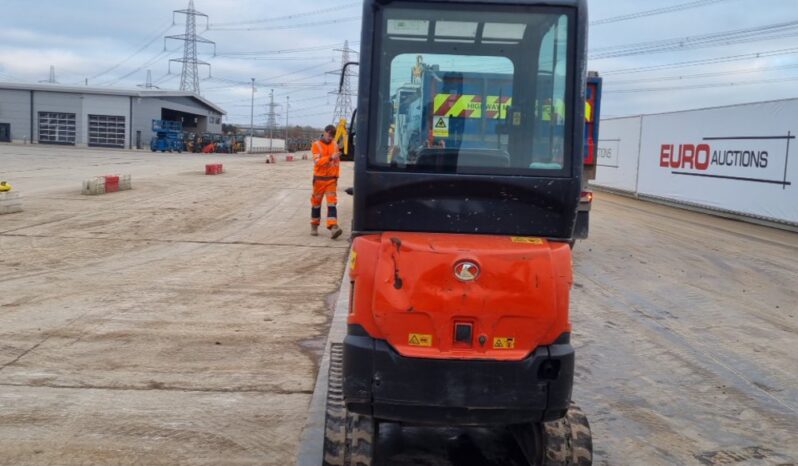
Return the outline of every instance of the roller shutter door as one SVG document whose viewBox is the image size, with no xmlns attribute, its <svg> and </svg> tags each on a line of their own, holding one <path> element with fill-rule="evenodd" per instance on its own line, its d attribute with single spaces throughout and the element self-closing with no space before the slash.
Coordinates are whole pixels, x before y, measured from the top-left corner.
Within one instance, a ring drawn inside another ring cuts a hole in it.
<svg viewBox="0 0 798 466">
<path fill-rule="evenodd" d="M 76 115 L 73 113 L 47 112 L 39 112 L 39 143 L 66 144 L 75 144 L 76 140 Z"/>
<path fill-rule="evenodd" d="M 88 115 L 89 120 L 88 125 L 89 136 L 88 143 L 89 146 L 113 147 L 121 148 L 125 148 L 125 117 L 121 116 L 101 115 L 92 115 Z"/>
</svg>

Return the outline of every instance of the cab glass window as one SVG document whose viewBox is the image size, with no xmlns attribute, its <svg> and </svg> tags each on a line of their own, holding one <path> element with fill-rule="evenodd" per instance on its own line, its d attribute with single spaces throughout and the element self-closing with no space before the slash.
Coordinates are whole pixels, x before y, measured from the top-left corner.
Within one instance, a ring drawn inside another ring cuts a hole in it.
<svg viewBox="0 0 798 466">
<path fill-rule="evenodd" d="M 523 173 L 565 176 L 571 165 L 569 160 L 573 150 L 566 135 L 570 133 L 569 108 L 572 97 L 567 84 L 571 78 L 569 45 L 571 41 L 569 14 L 528 8 L 505 12 L 461 11 L 455 12 L 417 7 L 389 7 L 384 11 L 381 65 L 379 69 L 379 99 L 369 160 L 371 167 L 400 171 L 449 172 L 473 172 L 490 174 Z"/>
</svg>

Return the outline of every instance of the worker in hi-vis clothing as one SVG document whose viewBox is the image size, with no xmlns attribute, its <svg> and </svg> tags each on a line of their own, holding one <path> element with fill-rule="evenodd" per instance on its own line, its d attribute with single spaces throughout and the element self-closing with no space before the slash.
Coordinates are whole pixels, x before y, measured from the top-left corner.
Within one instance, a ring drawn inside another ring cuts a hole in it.
<svg viewBox="0 0 798 466">
<path fill-rule="evenodd" d="M 321 218 L 322 201 L 326 196 L 327 206 L 327 227 L 331 234 L 331 238 L 336 239 L 343 233 L 337 222 L 337 183 L 339 175 L 340 159 L 341 154 L 338 144 L 333 140 L 336 129 L 334 125 L 328 125 L 324 130 L 322 137 L 312 145 L 313 161 L 314 165 L 313 172 L 313 190 L 311 198 L 312 211 L 311 220 L 311 235 L 317 236 Z"/>
</svg>

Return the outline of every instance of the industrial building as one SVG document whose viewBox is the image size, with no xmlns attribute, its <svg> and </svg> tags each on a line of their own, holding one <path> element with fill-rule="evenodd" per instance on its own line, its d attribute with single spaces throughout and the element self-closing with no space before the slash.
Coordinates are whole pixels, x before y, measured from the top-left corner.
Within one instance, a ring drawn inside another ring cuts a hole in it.
<svg viewBox="0 0 798 466">
<path fill-rule="evenodd" d="M 52 84 L 0 83 L 0 142 L 11 142 L 72 145 L 82 147 L 147 148 L 152 134 L 152 120 L 182 121 L 184 131 L 198 133 L 221 133 L 224 110 L 198 95 L 187 92 L 147 89 L 136 90 L 65 86 Z"/>
</svg>

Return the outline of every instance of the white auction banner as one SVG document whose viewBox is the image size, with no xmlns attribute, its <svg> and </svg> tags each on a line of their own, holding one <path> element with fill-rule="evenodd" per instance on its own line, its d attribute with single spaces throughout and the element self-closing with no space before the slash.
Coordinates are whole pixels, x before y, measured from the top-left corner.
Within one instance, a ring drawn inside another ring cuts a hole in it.
<svg viewBox="0 0 798 466">
<path fill-rule="evenodd" d="M 599 128 L 600 135 L 597 150 L 597 171 L 596 178 L 591 184 L 617 190 L 636 192 L 642 117 L 641 116 L 601 120 Z"/>
<path fill-rule="evenodd" d="M 643 116 L 636 173 L 630 173 L 634 164 L 626 159 L 625 141 L 634 139 L 633 118 L 601 121 L 599 148 L 618 152 L 618 156 L 607 157 L 604 165 L 598 167 L 596 185 L 626 190 L 636 182 L 636 194 L 784 222 L 798 224 L 798 195 L 795 184 L 798 180 L 798 99 L 785 100 Z"/>
</svg>

